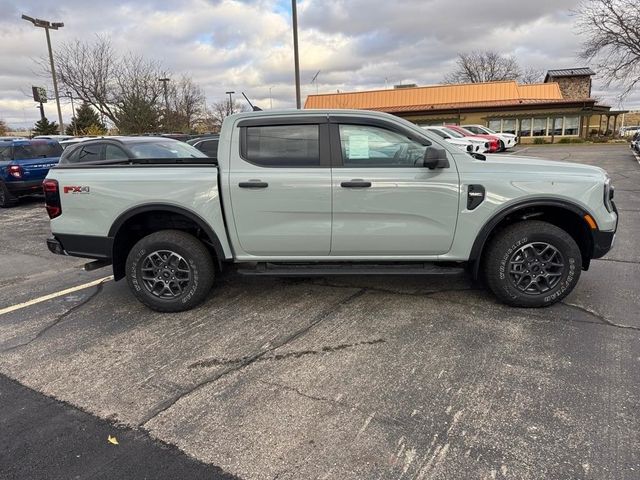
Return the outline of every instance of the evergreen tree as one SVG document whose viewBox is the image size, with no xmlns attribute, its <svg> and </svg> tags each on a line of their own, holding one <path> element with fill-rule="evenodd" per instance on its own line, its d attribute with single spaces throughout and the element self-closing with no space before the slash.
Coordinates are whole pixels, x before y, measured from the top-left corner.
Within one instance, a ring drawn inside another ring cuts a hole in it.
<svg viewBox="0 0 640 480">
<path fill-rule="evenodd" d="M 83 102 L 80 106 L 76 108 L 76 112 L 75 117 L 66 129 L 66 135 L 87 135 L 91 131 L 94 135 L 97 130 L 100 133 L 104 133 L 106 129 L 105 125 L 101 122 L 97 112 L 87 103 Z"/>
<path fill-rule="evenodd" d="M 50 123 L 46 117 L 36 122 L 32 133 L 35 135 L 50 135 L 59 134 L 59 127 L 55 121 L 51 122 Z"/>
</svg>

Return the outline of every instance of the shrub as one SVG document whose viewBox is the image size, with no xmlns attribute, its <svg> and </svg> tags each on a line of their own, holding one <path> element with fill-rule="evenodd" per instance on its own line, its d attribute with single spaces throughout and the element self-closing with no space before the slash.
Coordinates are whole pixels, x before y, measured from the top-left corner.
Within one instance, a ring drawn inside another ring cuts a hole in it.
<svg viewBox="0 0 640 480">
<path fill-rule="evenodd" d="M 535 144 L 545 144 L 547 143 L 545 139 L 543 138 L 538 138 L 540 137 L 536 138 L 535 138 L 533 142 Z"/>
<path fill-rule="evenodd" d="M 569 138 L 561 138 L 558 142 L 558 143 L 563 144 L 567 144 L 571 143 L 571 139 Z"/>
</svg>

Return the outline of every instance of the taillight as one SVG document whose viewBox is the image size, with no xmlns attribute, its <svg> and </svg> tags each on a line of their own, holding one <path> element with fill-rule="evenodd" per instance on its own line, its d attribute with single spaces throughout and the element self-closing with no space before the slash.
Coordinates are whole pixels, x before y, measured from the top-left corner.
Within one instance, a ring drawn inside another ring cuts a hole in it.
<svg viewBox="0 0 640 480">
<path fill-rule="evenodd" d="M 59 185 L 57 180 L 49 179 L 45 179 L 43 183 L 43 189 L 45 197 L 45 204 L 48 214 L 51 219 L 55 218 L 61 215 L 62 211 L 59 190 Z"/>
<path fill-rule="evenodd" d="M 8 173 L 15 178 L 20 179 L 23 177 L 23 170 L 21 166 L 19 165 L 10 165 L 8 168 Z"/>
</svg>

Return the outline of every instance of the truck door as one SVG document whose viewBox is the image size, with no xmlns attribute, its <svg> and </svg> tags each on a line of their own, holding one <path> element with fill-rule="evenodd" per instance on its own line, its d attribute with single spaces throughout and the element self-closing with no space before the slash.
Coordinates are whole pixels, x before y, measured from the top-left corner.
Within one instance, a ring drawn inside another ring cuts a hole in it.
<svg viewBox="0 0 640 480">
<path fill-rule="evenodd" d="M 236 231 L 240 246 L 245 254 L 262 257 L 269 256 L 323 256 L 329 254 L 331 238 L 331 175 L 327 117 L 305 115 L 298 118 L 289 116 L 282 120 L 272 117 L 249 119 L 239 122 L 240 134 L 240 152 L 231 154 L 229 175 L 229 188 Z"/>
<path fill-rule="evenodd" d="M 338 159 L 334 164 L 332 176 L 333 192 L 332 256 L 405 256 L 436 255 L 448 252 L 453 240 L 457 220 L 459 196 L 459 176 L 452 157 L 449 168 L 430 170 L 422 166 L 425 149 L 431 142 L 415 133 L 381 119 L 359 119 L 355 117 L 335 116 L 330 118 L 331 128 L 332 156 Z"/>
</svg>

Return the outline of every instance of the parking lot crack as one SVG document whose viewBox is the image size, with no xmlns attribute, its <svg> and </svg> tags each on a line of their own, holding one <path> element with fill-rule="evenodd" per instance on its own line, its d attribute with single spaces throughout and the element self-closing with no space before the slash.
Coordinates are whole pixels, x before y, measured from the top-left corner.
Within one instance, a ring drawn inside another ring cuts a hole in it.
<svg viewBox="0 0 640 480">
<path fill-rule="evenodd" d="M 277 361 L 293 358 L 295 359 L 310 355 L 321 355 L 365 345 L 373 345 L 386 342 L 381 338 L 373 340 L 333 345 L 325 346 L 319 349 L 313 350 L 306 350 L 290 352 L 268 356 L 264 356 L 256 360 L 256 362 Z M 247 356 L 234 359 L 224 359 L 212 358 L 206 359 L 190 364 L 187 368 L 203 368 L 227 365 L 239 364 L 247 360 Z"/>
<path fill-rule="evenodd" d="M 318 314 L 305 326 L 284 337 L 268 348 L 261 350 L 250 355 L 245 356 L 239 363 L 232 364 L 227 368 L 208 377 L 207 377 L 188 388 L 178 392 L 162 402 L 161 402 L 144 417 L 139 424 L 139 427 L 145 428 L 147 424 L 185 397 L 229 375 L 239 371 L 256 362 L 266 355 L 292 342 L 298 338 L 304 335 L 316 326 L 339 311 L 343 306 L 365 294 L 367 289 L 361 288 L 354 293 L 344 298 Z"/>
<path fill-rule="evenodd" d="M 597 312 L 587 307 L 576 304 L 565 302 L 560 302 L 564 305 L 577 310 L 584 312 L 597 319 L 602 324 L 613 327 L 617 328 L 634 330 L 636 331 L 640 331 L 640 327 L 629 325 L 620 324 L 613 322 Z"/>
<path fill-rule="evenodd" d="M 103 283 L 99 283 L 96 287 L 93 293 L 88 296 L 84 300 L 70 308 L 58 316 L 51 322 L 35 334 L 32 338 L 25 342 L 11 346 L 1 351 L 1 353 L 6 353 L 14 350 L 18 348 L 24 347 L 29 345 L 40 338 L 70 315 L 85 306 L 95 298 L 103 289 Z"/>
</svg>

